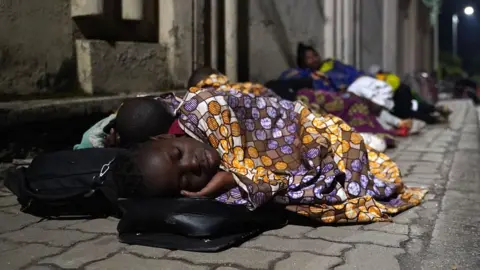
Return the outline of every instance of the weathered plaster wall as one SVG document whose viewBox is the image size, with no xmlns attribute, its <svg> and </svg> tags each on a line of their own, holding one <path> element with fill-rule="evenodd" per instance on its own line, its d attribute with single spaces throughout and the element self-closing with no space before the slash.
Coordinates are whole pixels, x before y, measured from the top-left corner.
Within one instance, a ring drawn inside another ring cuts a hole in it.
<svg viewBox="0 0 480 270">
<path fill-rule="evenodd" d="M 71 87 L 70 83 L 74 65 L 71 60 L 73 54 L 72 29 L 70 14 L 70 0 L 43 0 L 39 1 L 23 0 L 0 0 L 0 94 L 28 94 L 43 91 L 47 89 Z"/>
<path fill-rule="evenodd" d="M 296 49 L 298 42 L 303 42 L 308 43 L 317 48 L 319 52 L 323 51 L 323 13 L 322 0 L 263 0 L 259 1 L 251 0 L 249 10 L 250 15 L 249 40 L 250 52 L 249 61 L 250 79 L 254 81 L 264 82 L 278 77 L 280 73 L 289 67 L 295 66 L 296 58 Z"/>
<path fill-rule="evenodd" d="M 361 43 L 360 47 L 361 59 L 361 69 L 367 69 L 373 64 L 382 65 L 383 60 L 382 56 L 383 52 L 383 33 L 382 35 L 383 27 L 383 0 L 362 0 L 361 11 Z"/>
<path fill-rule="evenodd" d="M 89 93 L 104 94 L 142 92 L 151 92 L 163 90 L 172 85 L 171 77 L 166 66 L 166 48 L 161 45 L 153 43 L 117 42 L 114 47 L 104 41 L 94 40 L 77 40 L 76 45 L 78 64 L 78 80 L 81 88 Z"/>
</svg>

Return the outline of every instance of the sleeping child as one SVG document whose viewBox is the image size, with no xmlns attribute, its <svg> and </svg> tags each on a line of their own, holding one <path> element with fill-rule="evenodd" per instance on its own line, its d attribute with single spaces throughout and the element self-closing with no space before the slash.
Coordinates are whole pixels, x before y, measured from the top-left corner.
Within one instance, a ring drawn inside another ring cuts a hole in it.
<svg viewBox="0 0 480 270">
<path fill-rule="evenodd" d="M 240 204 L 252 210 L 267 202 L 283 204 L 287 209 L 324 223 L 353 223 L 391 220 L 389 216 L 419 204 L 427 191 L 419 188 L 408 188 L 403 185 L 398 167 L 388 156 L 366 147 L 361 136 L 339 118 L 329 115 L 320 116 L 314 114 L 301 103 L 243 93 L 233 88 L 220 90 L 207 87 L 191 87 L 177 110 L 178 126 L 186 135 L 160 135 L 133 148 L 131 158 L 117 163 L 114 168 L 115 178 L 123 180 L 134 177 L 142 186 L 131 196 L 171 196 L 210 197 L 227 204 Z"/>
</svg>

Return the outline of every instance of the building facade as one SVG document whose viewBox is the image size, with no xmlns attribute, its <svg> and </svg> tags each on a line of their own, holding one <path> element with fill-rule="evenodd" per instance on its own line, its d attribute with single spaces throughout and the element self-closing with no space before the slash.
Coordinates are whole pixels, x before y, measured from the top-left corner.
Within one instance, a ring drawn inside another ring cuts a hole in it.
<svg viewBox="0 0 480 270">
<path fill-rule="evenodd" d="M 402 74 L 417 70 L 432 70 L 432 29 L 428 20 L 428 10 L 420 0 L 173 0 L 46 0 L 35 3 L 25 0 L 4 0 L 0 6 L 0 93 L 17 93 L 26 94 L 38 91 L 68 91 L 71 86 L 91 94 L 106 93 L 158 91 L 164 89 L 183 88 L 192 70 L 199 66 L 210 65 L 227 74 L 233 80 L 251 80 L 261 82 L 276 78 L 285 69 L 296 64 L 296 47 L 299 41 L 315 46 L 323 57 L 333 57 L 364 69 L 376 63 L 385 69 Z"/>
</svg>

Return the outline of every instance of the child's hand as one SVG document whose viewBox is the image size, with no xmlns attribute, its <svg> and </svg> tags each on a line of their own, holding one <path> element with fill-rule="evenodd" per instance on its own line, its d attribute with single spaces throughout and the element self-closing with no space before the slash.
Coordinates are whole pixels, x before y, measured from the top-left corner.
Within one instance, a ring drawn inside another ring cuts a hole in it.
<svg viewBox="0 0 480 270">
<path fill-rule="evenodd" d="M 217 173 L 203 189 L 197 192 L 181 191 L 181 194 L 187 197 L 209 197 L 214 198 L 228 191 L 236 186 L 236 183 L 233 177 L 232 173 L 222 171 Z"/>
</svg>

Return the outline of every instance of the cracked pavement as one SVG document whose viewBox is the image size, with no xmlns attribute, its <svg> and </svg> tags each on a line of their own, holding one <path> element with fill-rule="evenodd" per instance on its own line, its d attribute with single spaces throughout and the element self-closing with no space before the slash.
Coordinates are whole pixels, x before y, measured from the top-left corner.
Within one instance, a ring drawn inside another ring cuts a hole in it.
<svg viewBox="0 0 480 270">
<path fill-rule="evenodd" d="M 429 191 L 423 204 L 396 216 L 393 223 L 377 223 L 365 225 L 306 227 L 290 225 L 278 230 L 268 231 L 236 248 L 218 253 L 195 253 L 126 245 L 119 243 L 116 237 L 116 220 L 112 218 L 93 220 L 42 221 L 38 218 L 21 213 L 15 197 L 0 185 L 0 269 L 25 269 L 32 270 L 55 269 L 200 269 L 224 270 L 245 269 L 272 269 L 276 270 L 301 269 L 389 269 L 480 269 L 480 235 L 478 211 L 480 207 L 480 159 L 477 112 L 472 104 L 466 100 L 444 102 L 454 110 L 450 124 L 427 127 L 420 135 L 401 139 L 398 147 L 387 153 L 400 165 L 406 185 L 429 187 Z"/>
</svg>

